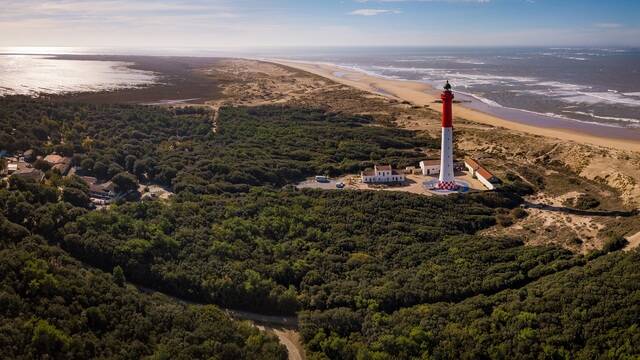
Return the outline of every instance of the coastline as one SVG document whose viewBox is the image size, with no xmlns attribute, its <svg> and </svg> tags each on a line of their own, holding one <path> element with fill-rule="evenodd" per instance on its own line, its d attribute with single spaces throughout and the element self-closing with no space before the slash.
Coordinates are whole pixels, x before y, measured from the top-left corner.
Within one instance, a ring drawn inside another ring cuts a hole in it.
<svg viewBox="0 0 640 360">
<path fill-rule="evenodd" d="M 442 111 L 439 106 L 430 106 L 439 99 L 438 92 L 428 84 L 417 81 L 390 79 L 347 68 L 332 64 L 324 63 L 304 62 L 276 59 L 260 59 L 261 61 L 270 62 L 308 72 L 357 89 L 402 101 L 407 101 L 420 106 L 428 106 L 438 112 Z M 466 107 L 459 103 L 454 105 L 454 111 L 457 117 L 474 122 L 545 137 L 610 148 L 620 150 L 640 152 L 640 142 L 629 139 L 593 135 L 577 130 L 549 127 L 539 127 L 510 120 Z"/>
</svg>

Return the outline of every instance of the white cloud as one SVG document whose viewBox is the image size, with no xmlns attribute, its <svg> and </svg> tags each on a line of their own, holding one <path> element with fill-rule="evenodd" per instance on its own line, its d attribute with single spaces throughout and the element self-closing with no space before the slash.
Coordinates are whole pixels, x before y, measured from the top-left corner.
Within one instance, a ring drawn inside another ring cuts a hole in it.
<svg viewBox="0 0 640 360">
<path fill-rule="evenodd" d="M 611 29 L 617 29 L 622 27 L 622 25 L 618 23 L 596 23 L 594 26 L 598 28 Z"/>
<path fill-rule="evenodd" d="M 149 17 L 159 14 L 165 14 L 175 16 L 180 16 L 186 13 L 194 13 L 215 15 L 219 13 L 229 14 L 231 8 L 226 1 L 221 0 L 204 3 L 189 1 L 181 1 L 177 0 L 164 2 L 141 0 L 50 0 L 46 1 L 26 0 L 3 0 L 3 11 L 0 15 L 0 18 L 4 17 L 42 18 L 63 17 L 68 18 L 92 16 L 96 15 L 105 18 L 116 15 L 134 15 L 138 17 Z"/>
<path fill-rule="evenodd" d="M 402 13 L 398 10 L 378 9 L 358 9 L 349 13 L 350 15 L 367 16 L 374 16 L 384 14 L 397 14 Z"/>
</svg>

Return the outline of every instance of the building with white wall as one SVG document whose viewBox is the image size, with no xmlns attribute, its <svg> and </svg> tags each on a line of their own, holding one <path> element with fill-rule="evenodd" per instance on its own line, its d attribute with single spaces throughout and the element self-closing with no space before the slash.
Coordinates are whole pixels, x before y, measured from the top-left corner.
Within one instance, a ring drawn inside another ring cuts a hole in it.
<svg viewBox="0 0 640 360">
<path fill-rule="evenodd" d="M 373 170 L 369 170 L 361 172 L 362 183 L 388 183 L 403 182 L 406 180 L 405 175 L 402 171 L 394 170 L 391 165 L 375 165 Z"/>
<path fill-rule="evenodd" d="M 464 163 L 470 175 L 478 179 L 487 189 L 491 190 L 495 189 L 500 182 L 500 180 L 480 164 L 477 160 L 470 158 L 466 158 Z"/>
<path fill-rule="evenodd" d="M 419 164 L 422 171 L 422 175 L 436 175 L 440 173 L 440 160 L 424 160 L 419 162 Z"/>
<path fill-rule="evenodd" d="M 435 159 L 433 160 L 424 160 L 419 163 L 422 175 L 429 176 L 439 175 L 441 166 L 440 165 L 440 159 Z M 453 161 L 453 168 L 455 172 L 464 170 L 464 163 L 457 161 Z"/>
</svg>

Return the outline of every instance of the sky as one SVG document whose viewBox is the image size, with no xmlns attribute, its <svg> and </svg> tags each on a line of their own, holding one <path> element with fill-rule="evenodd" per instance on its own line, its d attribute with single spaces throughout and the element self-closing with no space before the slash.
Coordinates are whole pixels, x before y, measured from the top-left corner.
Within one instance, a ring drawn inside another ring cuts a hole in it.
<svg viewBox="0 0 640 360">
<path fill-rule="evenodd" d="M 0 0 L 0 46 L 54 46 L 132 48 L 228 48 L 326 46 L 640 46 L 640 0 L 167 0 Z"/>
</svg>

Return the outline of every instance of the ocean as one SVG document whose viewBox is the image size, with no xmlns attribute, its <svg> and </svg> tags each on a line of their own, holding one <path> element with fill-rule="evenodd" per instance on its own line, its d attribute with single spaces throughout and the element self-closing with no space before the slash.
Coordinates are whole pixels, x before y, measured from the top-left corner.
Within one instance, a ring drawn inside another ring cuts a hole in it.
<svg viewBox="0 0 640 360">
<path fill-rule="evenodd" d="M 537 126 L 573 129 L 577 127 L 590 133 L 597 133 L 603 126 L 617 129 L 606 129 L 607 133 L 636 139 L 640 138 L 640 49 L 621 48 L 364 48 L 354 49 L 308 49 L 303 52 L 285 51 L 265 53 L 264 57 L 278 57 L 294 60 L 331 63 L 347 68 L 386 78 L 422 81 L 440 89 L 446 80 L 450 80 L 459 101 L 465 102 L 465 106 L 512 120 Z"/>
</svg>

